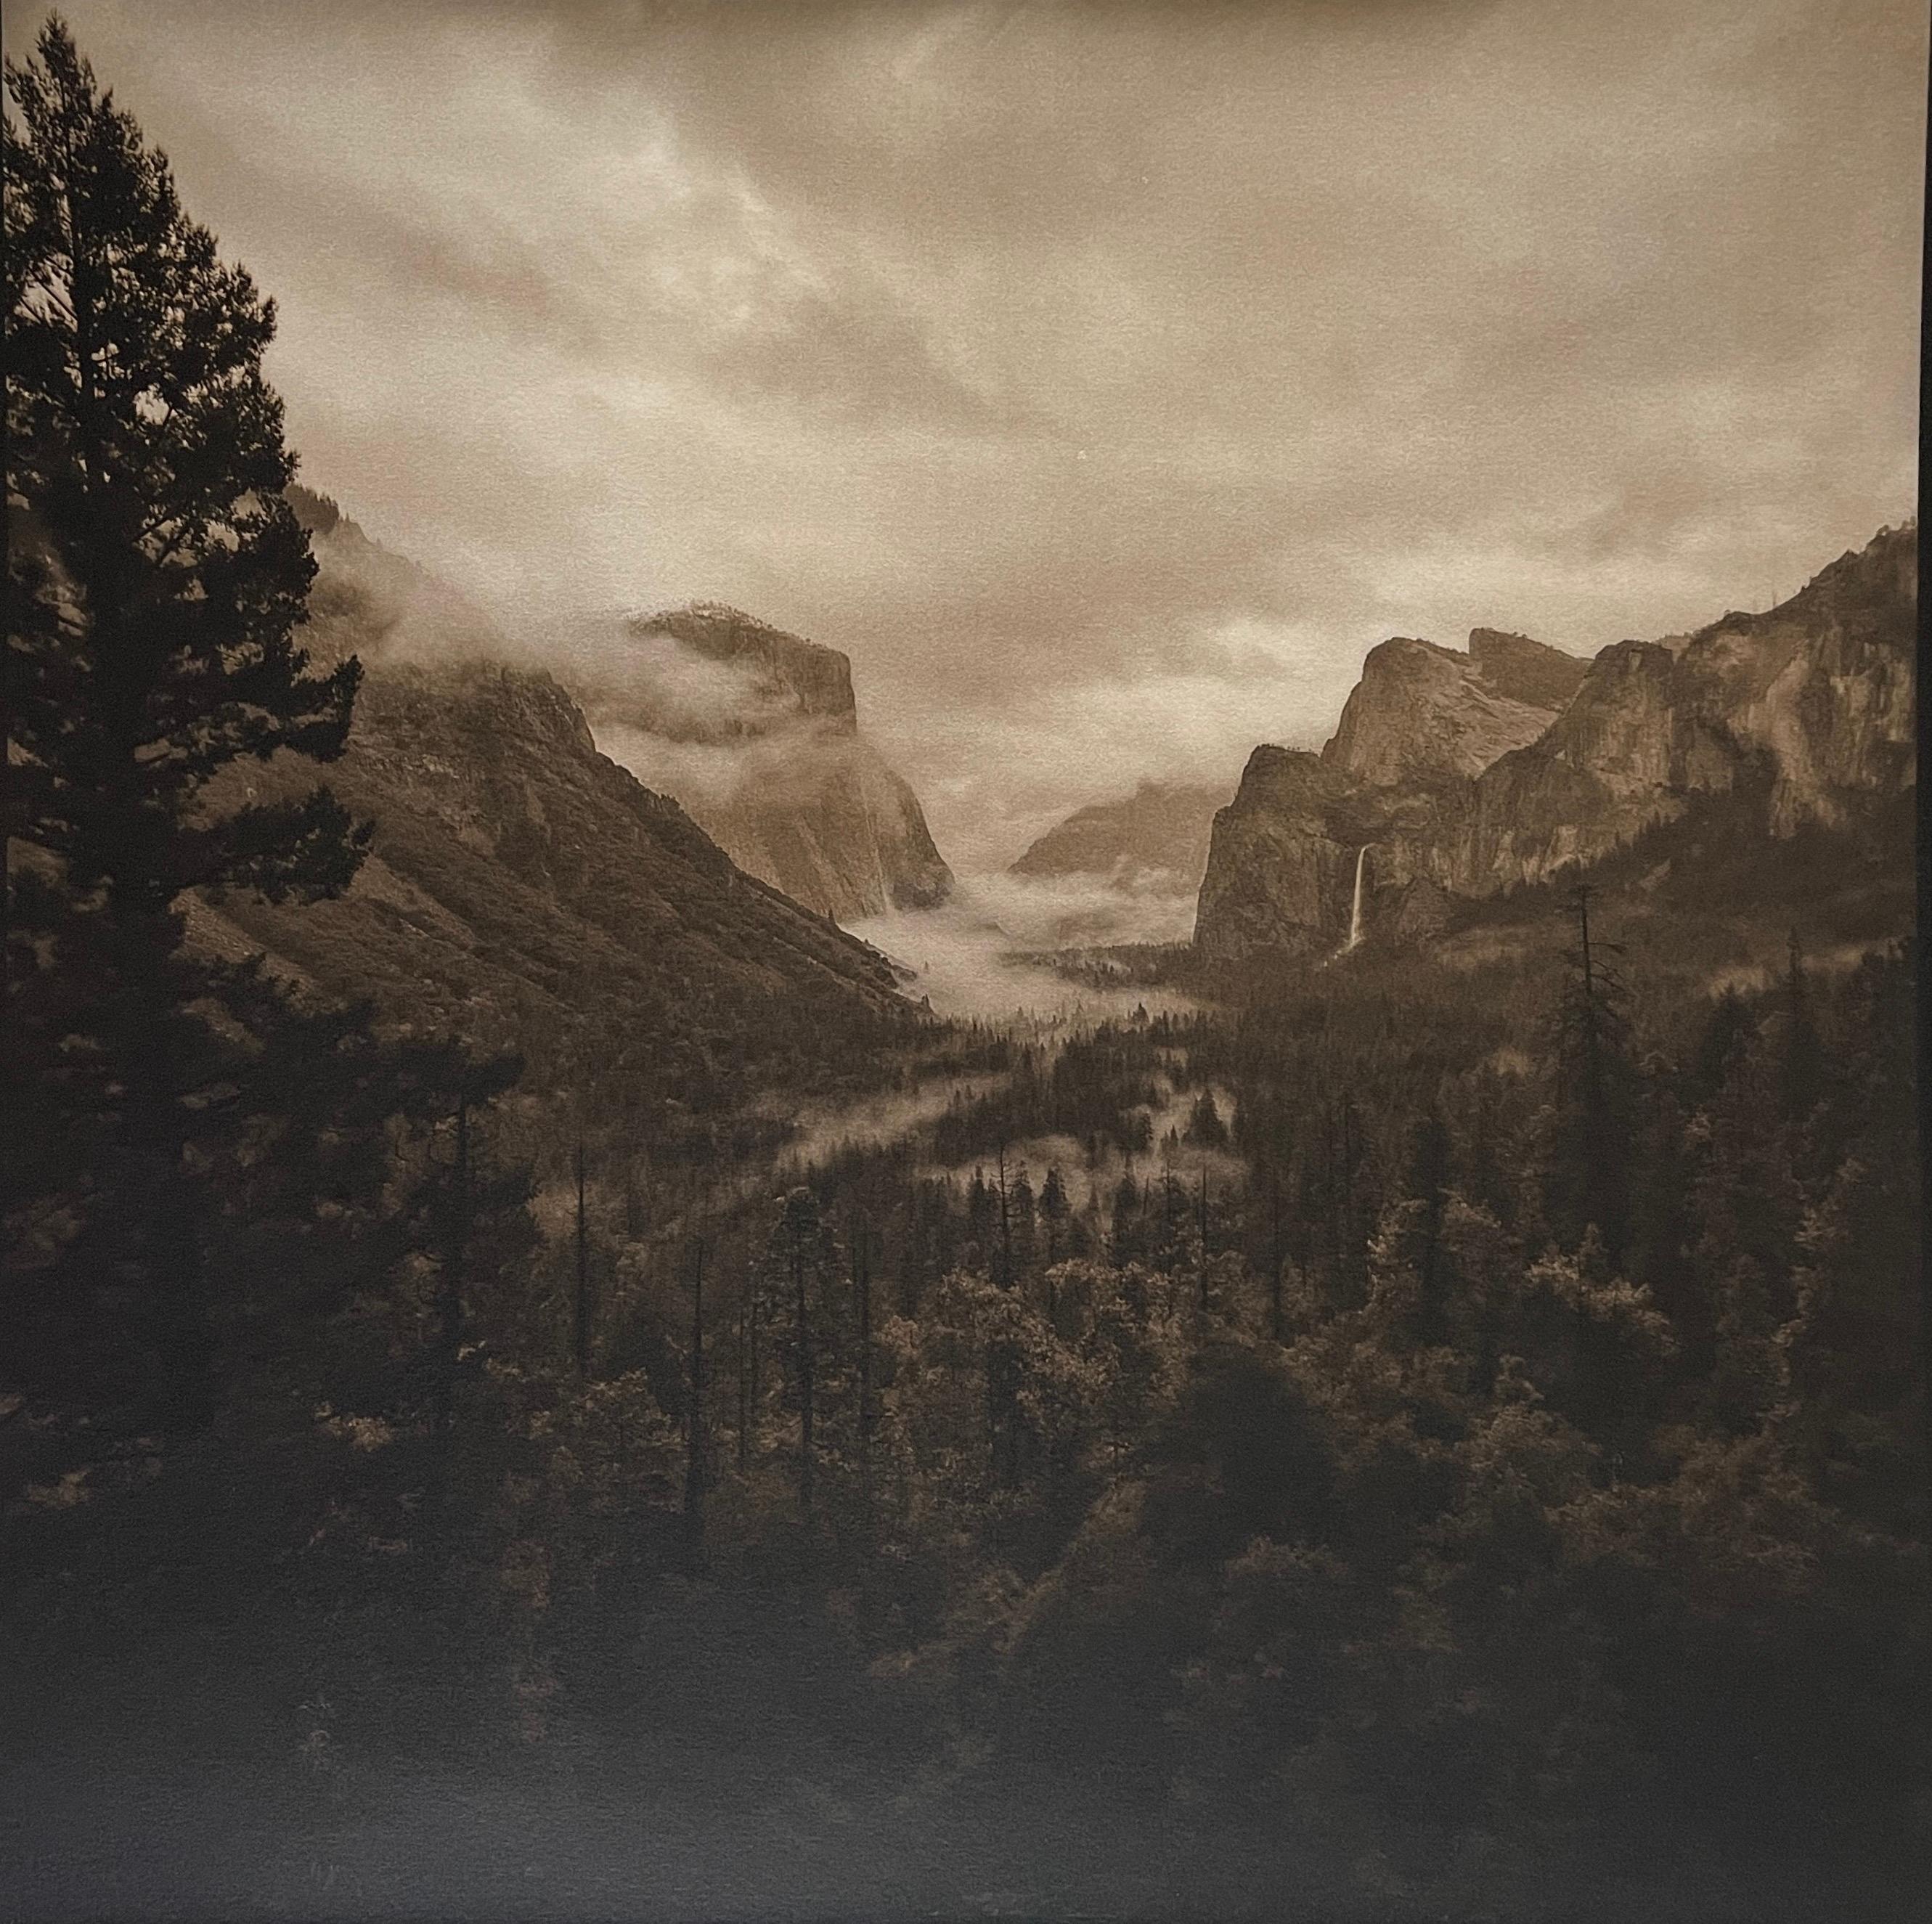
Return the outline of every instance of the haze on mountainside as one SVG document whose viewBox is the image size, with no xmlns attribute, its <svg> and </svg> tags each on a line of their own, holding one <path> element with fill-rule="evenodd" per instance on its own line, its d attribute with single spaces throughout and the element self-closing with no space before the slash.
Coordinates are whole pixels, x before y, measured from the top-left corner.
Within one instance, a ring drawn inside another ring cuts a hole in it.
<svg viewBox="0 0 1932 1924">
<path fill-rule="evenodd" d="M 1891 0 L 1556 8 L 1504 3 L 1197 8 L 393 8 L 76 0 L 74 27 L 172 158 L 188 202 L 281 302 L 270 365 L 310 485 L 336 495 L 377 539 L 440 573 L 512 635 L 552 635 L 592 611 L 722 602 L 850 656 L 868 734 L 922 800 L 939 851 L 962 876 L 1000 870 L 1058 819 L 1151 780 L 1232 788 L 1256 741 L 1314 748 L 1330 733 L 1366 650 L 1395 634 L 1451 644 L 1480 624 L 1525 632 L 1580 656 L 1767 604 L 1904 512 L 1911 493 L 1924 17 Z M 9 5 L 10 40 L 38 17 Z"/>
<path fill-rule="evenodd" d="M 715 603 L 646 614 L 578 614 L 556 623 L 503 627 L 447 582 L 375 542 L 335 503 L 297 485 L 290 495 L 311 538 L 320 572 L 314 608 L 324 611 L 314 643 L 334 656 L 355 652 L 367 663 L 434 669 L 482 662 L 554 676 L 580 704 L 598 749 L 685 809 L 740 868 L 820 916 L 844 920 L 935 906 L 951 893 L 952 878 L 933 846 L 915 795 L 884 761 L 860 728 L 849 662 L 842 655 Z"/>
</svg>

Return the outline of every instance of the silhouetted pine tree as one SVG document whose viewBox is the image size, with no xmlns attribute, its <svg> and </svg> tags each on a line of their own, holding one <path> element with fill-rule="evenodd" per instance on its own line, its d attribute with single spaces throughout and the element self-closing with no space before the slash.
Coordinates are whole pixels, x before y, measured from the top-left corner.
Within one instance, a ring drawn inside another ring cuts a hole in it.
<svg viewBox="0 0 1932 1924">
<path fill-rule="evenodd" d="M 709 1436 L 706 1385 L 704 1279 L 706 1250 L 701 1240 L 694 1244 L 691 1254 L 692 1318 L 688 1354 L 687 1407 L 686 1415 L 686 1472 L 682 1515 L 684 1548 L 688 1566 L 694 1571 L 702 1561 L 705 1529 L 704 1502 L 708 1473 Z"/>
<path fill-rule="evenodd" d="M 1755 1016 L 1734 986 L 1726 986 L 1714 1002 L 1700 1037 L 1690 1076 L 1690 1092 L 1693 1102 L 1700 1106 L 1708 1103 L 1720 1091 L 1732 1071 L 1736 1054 L 1756 1038 L 1757 1027 Z"/>
<path fill-rule="evenodd" d="M 203 1272 L 206 1143 L 220 1132 L 227 1055 L 198 1010 L 233 977 L 184 955 L 181 899 L 189 890 L 249 887 L 277 900 L 337 893 L 354 875 L 368 839 L 326 788 L 284 802 L 238 803 L 218 778 L 236 761 L 286 752 L 326 761 L 343 748 L 360 672 L 354 661 L 315 675 L 292 640 L 314 571 L 306 537 L 282 494 L 295 465 L 282 440 L 282 407 L 261 374 L 274 309 L 180 209 L 166 164 L 96 83 L 58 21 L 42 30 L 36 57 L 4 68 L 13 110 L 4 125 L 8 564 L 5 833 L 26 858 L 7 890 L 8 1078 L 18 1122 L 4 1145 L 16 1287 L 82 1296 L 161 1365 L 178 1418 L 206 1415 L 213 1341 Z"/>
<path fill-rule="evenodd" d="M 586 1202 L 586 1151 L 580 1124 L 574 1144 L 572 1164 L 574 1194 L 574 1271 L 572 1300 L 572 1349 L 574 1365 L 580 1381 L 590 1374 L 592 1328 L 592 1288 L 590 1270 L 589 1228 Z"/>
<path fill-rule="evenodd" d="M 490 1156 L 480 1133 L 491 1103 L 519 1079 L 524 1065 L 514 1055 L 475 1058 L 454 1044 L 424 1052 L 424 1077 L 440 1096 L 440 1119 L 433 1127 L 415 1199 L 410 1247 L 424 1254 L 430 1265 L 429 1298 L 430 1406 L 432 1429 L 446 1440 L 454 1435 L 466 1365 L 493 1346 L 530 1355 L 546 1347 L 532 1322 L 538 1308 L 527 1286 L 526 1265 L 538 1239 L 529 1207 L 534 1187 L 527 1167 Z"/>
<path fill-rule="evenodd" d="M 1640 1152 L 1643 1178 L 1634 1202 L 1629 1270 L 1632 1280 L 1648 1286 L 1676 1334 L 1683 1373 L 1696 1380 L 1708 1376 L 1714 1359 L 1715 1309 L 1705 1274 L 1691 1257 L 1698 1231 L 1691 1205 L 1691 1188 L 1696 1173 L 1689 1127 L 1678 1097 L 1665 1077 L 1658 1074 L 1647 1079 Z"/>
<path fill-rule="evenodd" d="M 1211 1090 L 1204 1088 L 1191 1107 L 1184 1140 L 1197 1145 L 1220 1148 L 1226 1146 L 1229 1133 L 1216 1104 Z"/>
<path fill-rule="evenodd" d="M 1044 1226 L 1045 1260 L 1049 1271 L 1066 1253 L 1066 1225 L 1072 1211 L 1059 1166 L 1055 1163 L 1048 1166 L 1039 1198 L 1038 1214 Z"/>
<path fill-rule="evenodd" d="M 1790 1133 L 1783 1127 L 1777 1098 L 1777 1070 L 1766 1043 L 1754 1036 L 1732 1049 L 1726 1079 L 1702 1113 L 1691 1201 L 1698 1235 L 1694 1252 L 1702 1285 L 1712 1298 L 1714 1331 L 1713 1403 L 1722 1421 L 1739 1432 L 1751 1427 L 1778 1396 L 1784 1368 L 1779 1333 L 1796 1307 L 1792 1274 L 1803 1200 L 1791 1166 Z"/>
</svg>

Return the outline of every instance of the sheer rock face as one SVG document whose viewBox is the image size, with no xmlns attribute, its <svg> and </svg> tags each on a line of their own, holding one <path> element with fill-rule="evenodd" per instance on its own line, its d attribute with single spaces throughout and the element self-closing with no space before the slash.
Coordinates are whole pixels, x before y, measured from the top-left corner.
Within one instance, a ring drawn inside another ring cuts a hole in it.
<svg viewBox="0 0 1932 1924">
<path fill-rule="evenodd" d="M 1196 941 L 1211 952 L 1228 953 L 1268 947 L 1303 951 L 1340 947 L 1349 928 L 1358 859 L 1365 846 L 1370 851 L 1364 870 L 1364 892 L 1380 911 L 1388 902 L 1420 882 L 1438 892 L 1448 887 L 1441 851 L 1467 803 L 1469 784 L 1451 779 L 1377 788 L 1315 754 L 1263 746 L 1252 752 L 1234 801 L 1216 814 L 1197 917 Z"/>
<path fill-rule="evenodd" d="M 1480 629 L 1472 634 L 1470 652 L 1464 654 L 1422 641 L 1399 638 L 1380 644 L 1365 659 L 1360 680 L 1348 698 L 1335 735 L 1322 750 L 1323 759 L 1364 782 L 1381 786 L 1472 779 L 1508 751 L 1529 745 L 1540 736 L 1583 679 L 1588 663 L 1521 637 Z"/>
<path fill-rule="evenodd" d="M 953 878 L 931 839 L 917 797 L 860 731 L 849 659 L 839 653 L 716 604 L 703 604 L 634 620 L 626 628 L 645 673 L 618 672 L 616 688 L 597 697 L 593 721 L 622 759 L 675 794 L 740 866 L 816 912 L 842 920 L 938 905 L 950 895 Z"/>
<path fill-rule="evenodd" d="M 1258 947 L 1306 947 L 1318 940 L 1322 929 L 1347 926 L 1357 852 L 1370 831 L 1364 790 L 1354 778 L 1313 754 L 1264 745 L 1253 750 L 1234 799 L 1214 818 L 1209 860 L 1197 910 L 1196 941 L 1212 950 L 1238 951 Z"/>
<path fill-rule="evenodd" d="M 1470 633 L 1468 654 L 1479 680 L 1498 695 L 1514 702 L 1554 713 L 1560 711 L 1573 696 L 1588 671 L 1589 660 L 1518 635 L 1479 626 Z"/>
<path fill-rule="evenodd" d="M 838 651 L 778 629 L 741 611 L 718 603 L 700 603 L 641 618 L 632 625 L 635 632 L 668 635 L 695 656 L 746 671 L 760 712 L 719 720 L 722 731 L 760 731 L 775 725 L 779 716 L 825 721 L 845 731 L 856 731 L 856 710 L 849 659 Z"/>
<path fill-rule="evenodd" d="M 1157 889 L 1197 893 L 1204 875 L 1214 812 L 1227 796 L 1224 787 L 1143 782 L 1130 797 L 1082 808 L 1036 839 L 1010 866 L 1010 873 L 1034 880 L 1095 878 L 1132 890 Z"/>
<path fill-rule="evenodd" d="M 289 492 L 320 563 L 303 644 L 321 656 L 358 652 L 368 664 L 550 659 L 559 663 L 598 742 L 650 788 L 673 796 L 741 868 L 818 914 L 842 920 L 938 904 L 950 894 L 952 878 L 933 845 L 916 797 L 860 731 L 848 658 L 722 605 L 704 604 L 627 621 L 573 624 L 546 656 L 512 644 L 458 590 L 370 540 L 331 502 L 297 487 Z"/>
<path fill-rule="evenodd" d="M 1446 909 L 1446 897 L 1483 896 L 1598 859 L 1713 794 L 1763 791 L 1766 833 L 1785 837 L 1808 822 L 1844 827 L 1871 801 L 1900 793 L 1914 782 L 1916 527 L 1908 524 L 1831 564 L 1795 596 L 1763 614 L 1732 614 L 1691 636 L 1614 645 L 1586 665 L 1517 638 L 1476 630 L 1468 656 L 1406 641 L 1373 650 L 1336 734 L 1320 758 L 1268 747 L 1255 751 L 1234 800 L 1217 816 L 1197 917 L 1196 941 L 1212 951 L 1336 947 L 1346 938 L 1356 851 L 1366 845 L 1370 929 L 1417 935 Z M 1508 741 L 1570 677 L 1571 692 L 1532 737 Z"/>
<path fill-rule="evenodd" d="M 1482 775 L 1450 869 L 1454 887 L 1478 894 L 1606 854 L 1652 825 L 1682 816 L 1697 797 L 1767 782 L 1767 832 L 1786 837 L 1807 822 L 1844 827 L 1870 797 L 1900 793 L 1915 781 L 1915 646 L 1917 587 L 1916 526 L 1908 524 L 1832 563 L 1795 596 L 1766 612 L 1730 614 L 1689 638 L 1619 644 L 1600 654 L 1576 696 L 1540 741 L 1496 763 Z"/>
</svg>

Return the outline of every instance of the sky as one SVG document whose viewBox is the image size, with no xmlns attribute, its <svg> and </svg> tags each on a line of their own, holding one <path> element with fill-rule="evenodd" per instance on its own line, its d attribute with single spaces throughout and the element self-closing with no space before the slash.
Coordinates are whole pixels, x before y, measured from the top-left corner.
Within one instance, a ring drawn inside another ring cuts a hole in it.
<svg viewBox="0 0 1932 1924">
<path fill-rule="evenodd" d="M 334 496 L 374 537 L 444 573 L 512 624 L 719 599 L 850 654 L 864 725 L 920 793 L 940 849 L 964 873 L 1001 865 L 1062 814 L 1150 779 L 1234 782 L 1255 743 L 1319 746 L 1370 646 L 1394 633 L 1460 645 L 1474 625 L 1516 629 L 1580 653 L 1761 606 L 1913 509 L 1927 25 L 1918 0 L 1286 0 L 1263 5 L 440 4 L 440 0 L 66 0 L 81 49 L 172 161 L 185 205 L 279 303 L 269 364 L 308 484 Z M 7 3 L 6 40 L 17 56 L 43 11 Z"/>
</svg>

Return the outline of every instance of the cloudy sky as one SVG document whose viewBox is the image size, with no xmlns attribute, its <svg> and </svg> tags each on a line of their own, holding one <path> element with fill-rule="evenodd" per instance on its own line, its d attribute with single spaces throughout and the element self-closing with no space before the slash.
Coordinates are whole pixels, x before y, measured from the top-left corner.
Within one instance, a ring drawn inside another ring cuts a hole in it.
<svg viewBox="0 0 1932 1924">
<path fill-rule="evenodd" d="M 280 303 L 272 367 L 310 483 L 337 496 L 370 531 L 517 616 L 719 597 L 850 653 L 866 723 L 922 795 L 942 850 L 966 870 L 1009 858 L 1058 813 L 1149 776 L 1232 779 L 1256 740 L 1318 744 L 1370 645 L 1393 632 L 1457 642 L 1478 623 L 1520 629 L 1578 651 L 1762 605 L 1912 504 L 1926 10 L 1916 0 L 1282 0 L 1276 5 L 436 5 L 434 0 L 65 0 L 82 48 L 173 161 L 186 203 Z M 4 25 L 17 52 L 42 11 L 8 3 Z"/>
</svg>

